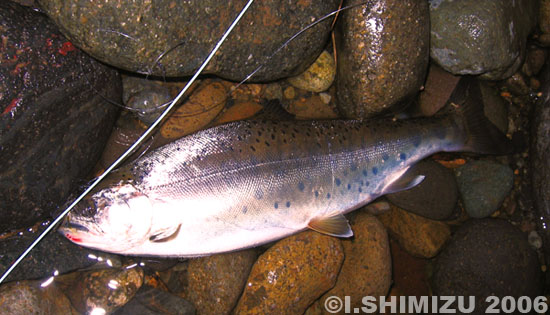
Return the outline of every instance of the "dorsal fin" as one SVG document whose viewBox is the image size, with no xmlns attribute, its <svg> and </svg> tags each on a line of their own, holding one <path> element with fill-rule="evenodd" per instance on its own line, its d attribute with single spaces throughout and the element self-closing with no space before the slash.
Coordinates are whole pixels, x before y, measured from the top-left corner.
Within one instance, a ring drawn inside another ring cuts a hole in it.
<svg viewBox="0 0 550 315">
<path fill-rule="evenodd" d="M 347 219 L 341 214 L 338 214 L 327 217 L 314 218 L 308 223 L 308 227 L 318 232 L 329 235 L 333 236 L 342 237 L 349 237 L 353 236 L 353 232 L 351 228 Z"/>
</svg>

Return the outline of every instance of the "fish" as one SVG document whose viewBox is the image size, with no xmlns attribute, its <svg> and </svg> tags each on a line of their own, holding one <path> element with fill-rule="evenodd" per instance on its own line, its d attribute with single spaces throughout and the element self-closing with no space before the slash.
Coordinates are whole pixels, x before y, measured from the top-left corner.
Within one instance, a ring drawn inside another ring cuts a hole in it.
<svg viewBox="0 0 550 315">
<path fill-rule="evenodd" d="M 365 205 L 383 195 L 408 189 L 420 184 L 425 176 L 415 174 L 414 167 L 417 162 L 435 153 L 464 151 L 486 154 L 507 154 L 512 150 L 510 141 L 484 116 L 478 81 L 470 77 L 462 77 L 453 92 L 444 111 L 434 116 L 404 119 L 291 121 L 257 120 L 238 121 L 203 130 L 175 141 L 150 152 L 113 172 L 68 214 L 58 231 L 71 241 L 79 245 L 117 254 L 141 256 L 198 257 L 259 246 L 308 229 L 336 237 L 353 237 L 353 231 L 344 215 Z"/>
</svg>

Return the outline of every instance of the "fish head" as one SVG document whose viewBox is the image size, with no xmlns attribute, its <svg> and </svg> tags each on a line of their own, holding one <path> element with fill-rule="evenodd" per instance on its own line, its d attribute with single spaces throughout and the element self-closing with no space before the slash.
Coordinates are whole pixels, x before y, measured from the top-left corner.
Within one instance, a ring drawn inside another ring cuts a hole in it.
<svg viewBox="0 0 550 315">
<path fill-rule="evenodd" d="M 59 230 L 66 238 L 79 245 L 109 252 L 122 253 L 148 239 L 152 225 L 153 213 L 152 205 L 148 197 L 131 184 L 127 183 L 122 183 L 103 189 L 80 201 L 65 219 Z"/>
</svg>

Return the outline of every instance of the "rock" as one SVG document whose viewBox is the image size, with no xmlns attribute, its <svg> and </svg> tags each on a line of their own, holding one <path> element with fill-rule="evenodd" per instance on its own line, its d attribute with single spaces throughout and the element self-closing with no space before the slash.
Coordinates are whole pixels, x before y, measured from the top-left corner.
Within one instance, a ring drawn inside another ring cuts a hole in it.
<svg viewBox="0 0 550 315">
<path fill-rule="evenodd" d="M 29 8 L 23 7 L 9 1 L 0 1 L 0 26 L 3 40 L 0 64 L 0 163 L 0 232 L 30 226 L 50 216 L 49 211 L 64 203 L 71 192 L 78 188 L 79 181 L 84 181 L 99 158 L 102 149 L 114 122 L 118 109 L 104 99 L 120 100 L 120 79 L 115 71 L 104 66 L 82 53 L 63 37 L 45 16 Z"/>
<path fill-rule="evenodd" d="M 0 313 L 7 314 L 79 314 L 77 310 L 73 308 L 69 300 L 53 283 L 44 287 L 40 284 L 45 284 L 44 281 L 16 281 L 0 285 Z"/>
<path fill-rule="evenodd" d="M 526 75 L 530 77 L 538 74 L 544 65 L 548 54 L 547 50 L 541 48 L 533 45 L 527 48 L 527 55 L 524 63 L 522 67 L 522 72 Z"/>
<path fill-rule="evenodd" d="M 489 216 L 499 208 L 505 198 L 509 193 L 513 186 L 514 175 L 512 170 L 509 166 L 490 161 L 481 160 L 477 161 L 471 161 L 460 167 L 455 170 L 459 190 L 465 210 L 471 218 L 483 218 Z"/>
<path fill-rule="evenodd" d="M 123 92 L 123 100 L 125 108 L 136 114 L 142 122 L 148 125 L 152 124 L 169 104 L 172 100 L 172 97 L 168 88 L 152 81 L 144 78 L 129 76 L 122 76 Z"/>
<path fill-rule="evenodd" d="M 137 314 L 142 315 L 155 315 L 159 314 L 168 315 L 191 315 L 195 314 L 195 309 L 191 303 L 180 297 L 144 284 L 137 292 L 133 299 L 122 307 L 113 313 L 115 315 L 133 315 Z"/>
<path fill-rule="evenodd" d="M 229 95 L 230 99 L 226 102 L 226 106 L 223 110 L 210 125 L 213 126 L 233 121 L 242 120 L 253 117 L 265 107 L 266 100 L 264 96 L 264 92 L 266 89 L 265 85 L 255 84 L 242 84 L 235 89 L 233 84 L 229 89 Z"/>
<path fill-rule="evenodd" d="M 487 84 L 488 83 L 480 80 L 480 88 L 483 100 L 484 109 L 484 113 L 487 118 L 504 134 L 506 134 L 508 130 L 508 109 L 504 99 L 500 96 L 499 91 L 492 87 Z"/>
<path fill-rule="evenodd" d="M 491 80 L 498 80 L 507 78 L 517 71 L 524 61 L 527 36 L 536 24 L 536 1 L 517 1 L 509 0 L 505 1 L 495 0 L 485 1 L 467 0 L 463 1 L 441 0 L 430 0 L 431 42 L 430 55 L 433 60 L 447 71 L 459 75 L 479 75 L 483 78 Z"/>
<path fill-rule="evenodd" d="M 187 271 L 187 281 L 188 285 L 184 293 L 183 297 L 191 302 L 195 307 L 198 314 L 229 314 L 236 304 L 244 287 L 252 266 L 256 260 L 257 254 L 255 250 L 244 250 L 231 253 L 221 254 L 200 258 L 190 260 Z"/>
<path fill-rule="evenodd" d="M 336 65 L 333 56 L 326 51 L 323 51 L 312 65 L 305 71 L 297 76 L 288 78 L 287 81 L 295 87 L 304 90 L 314 92 L 322 92 L 327 90 L 333 83 L 336 73 Z"/>
<path fill-rule="evenodd" d="M 424 116 L 432 116 L 444 106 L 447 102 L 461 77 L 455 76 L 439 67 L 435 63 L 431 63 L 429 69 L 426 81 L 424 85 L 424 90 L 420 93 L 419 100 L 421 112 Z"/>
<path fill-rule="evenodd" d="M 53 275 L 56 271 L 61 274 L 75 270 L 89 267 L 99 262 L 92 257 L 105 257 L 104 261 L 110 259 L 111 264 L 117 264 L 117 259 L 112 255 L 99 254 L 100 252 L 93 250 L 84 248 L 74 244 L 58 233 L 52 232 L 47 235 L 29 254 L 21 263 L 10 275 L 6 281 L 43 278 Z M 22 253 L 38 236 L 43 229 L 32 228 L 25 231 L 11 235 L 3 235 L 0 239 L 0 271 L 2 272 L 8 269 L 11 265 Z"/>
<path fill-rule="evenodd" d="M 235 314 L 262 314 L 266 313 L 285 314 L 302 314 L 308 306 L 326 291 L 335 285 L 336 279 L 344 258 L 343 247 L 338 239 L 312 231 L 307 231 L 286 238 L 278 242 L 261 255 L 255 263 L 249 276 L 243 293 L 234 311 Z"/>
<path fill-rule="evenodd" d="M 392 270 L 391 266 L 392 259 L 390 253 L 389 242 L 386 230 L 377 218 L 364 211 L 360 211 L 350 216 L 350 223 L 355 236 L 351 239 L 345 239 L 341 241 L 344 248 L 345 258 L 336 283 L 334 287 L 323 295 L 315 304 L 321 304 L 311 307 L 322 309 L 326 300 L 331 296 L 337 296 L 339 297 L 350 296 L 351 306 L 353 308 L 362 306 L 361 299 L 365 296 L 386 296 L 392 283 Z"/>
<path fill-rule="evenodd" d="M 403 191 L 386 195 L 389 201 L 399 207 L 408 211 L 433 220 L 443 220 L 449 217 L 453 212 L 456 206 L 458 198 L 458 187 L 453 172 L 440 164 L 432 160 L 424 160 L 413 166 L 414 174 L 423 175 L 427 177 L 418 185 L 408 190 Z"/>
<path fill-rule="evenodd" d="M 540 218 L 537 225 L 540 227 L 539 231 L 544 241 L 543 244 L 546 261 L 550 261 L 550 229 L 544 228 L 550 226 L 550 125 L 550 98 L 547 97 L 550 95 L 550 66 L 547 62 L 541 74 L 543 81 L 541 92 L 545 95 L 536 103 L 532 123 L 532 127 L 530 139 L 529 159 L 530 163 L 529 167 L 531 179 L 531 188 L 533 192 L 533 198 L 535 209 L 534 216 Z"/>
<path fill-rule="evenodd" d="M 354 8 L 341 12 L 337 26 L 337 46 L 338 51 L 337 82 L 338 104 L 343 115 L 349 118 L 367 118 L 384 110 L 397 103 L 407 101 L 409 97 L 418 93 L 424 81 L 428 65 L 429 33 L 429 13 L 426 1 L 412 0 L 377 0 L 368 2 L 368 6 Z M 347 6 L 361 1 L 348 1 Z"/>
<path fill-rule="evenodd" d="M 506 80 L 505 85 L 514 95 L 522 96 L 526 96 L 530 94 L 532 92 L 529 86 L 528 82 L 529 82 L 528 78 L 526 78 L 526 76 L 520 72 L 517 72 L 511 76 Z"/>
<path fill-rule="evenodd" d="M 101 61 L 133 72 L 163 76 L 188 76 L 194 73 L 243 7 L 246 1 L 199 1 L 175 2 L 171 0 L 158 0 L 153 3 L 138 2 L 127 0 L 108 1 L 99 6 L 86 1 L 72 0 L 39 1 L 47 13 L 64 31 L 73 43 Z M 312 5 L 308 1 L 279 1 L 255 2 L 237 25 L 206 69 L 205 73 L 210 73 L 235 81 L 241 81 L 261 65 L 266 65 L 251 78 L 258 81 L 274 80 L 303 72 L 321 52 L 329 35 L 332 20 L 328 19 L 314 26 L 272 57 L 268 58 L 291 37 L 316 20 L 337 9 L 339 0 L 324 1 Z"/>
<path fill-rule="evenodd" d="M 427 269 L 428 260 L 415 257 L 411 255 L 401 248 L 397 242 L 390 240 L 392 261 L 393 280 L 392 289 L 390 295 L 401 296 L 426 296 L 430 295 L 430 288 Z"/>
<path fill-rule="evenodd" d="M 72 304 L 79 312 L 87 314 L 96 308 L 101 308 L 107 313 L 111 313 L 124 305 L 131 300 L 142 285 L 143 281 L 143 271 L 137 266 L 132 268 L 113 268 L 83 272 L 77 277 L 75 283 L 65 292 L 71 301 Z"/>
<path fill-rule="evenodd" d="M 541 40 L 543 36 L 544 38 L 545 39 L 540 41 L 547 46 L 549 46 L 550 44 L 550 1 L 548 0 L 540 0 L 540 7 L 538 19 L 539 21 L 539 27 L 543 34 L 541 36 Z"/>
<path fill-rule="evenodd" d="M 187 101 L 175 110 L 161 127 L 160 132 L 163 137 L 174 140 L 202 129 L 206 127 L 222 110 L 226 104 L 229 93 L 229 88 L 231 83 L 213 80 L 204 80 Z"/>
<path fill-rule="evenodd" d="M 515 297 L 526 296 L 533 298 L 542 294 L 542 274 L 536 253 L 531 249 L 524 234 L 505 220 L 495 219 L 473 219 L 460 226 L 448 244 L 435 261 L 433 277 L 433 295 L 448 296 L 475 296 L 476 305 L 475 310 L 479 313 L 489 305 L 484 303 L 486 296 L 496 296 L 501 298 L 505 296 L 511 296 Z"/>
<path fill-rule="evenodd" d="M 399 243 L 401 247 L 414 256 L 425 258 L 433 258 L 441 249 L 450 236 L 450 230 L 449 226 L 442 222 L 431 220 L 405 211 L 396 207 L 392 207 L 392 211 L 377 216 L 388 230 L 391 236 L 395 238 Z"/>
</svg>

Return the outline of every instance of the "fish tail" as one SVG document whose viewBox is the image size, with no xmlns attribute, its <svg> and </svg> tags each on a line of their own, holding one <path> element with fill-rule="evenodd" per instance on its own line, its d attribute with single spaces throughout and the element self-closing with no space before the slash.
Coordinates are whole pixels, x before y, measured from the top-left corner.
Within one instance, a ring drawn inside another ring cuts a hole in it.
<svg viewBox="0 0 550 315">
<path fill-rule="evenodd" d="M 445 112 L 450 112 L 460 127 L 463 131 L 464 137 L 464 143 L 458 151 L 472 152 L 476 153 L 502 155 L 511 154 L 514 150 L 513 146 L 510 140 L 485 116 L 482 96 L 478 80 L 472 77 L 462 77 L 449 99 Z"/>
</svg>

